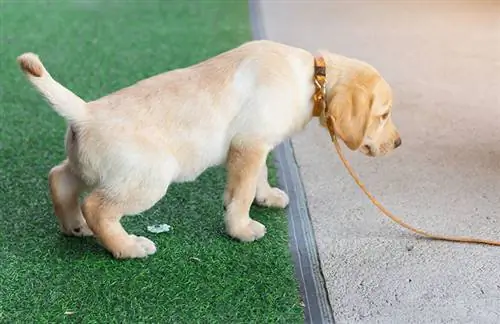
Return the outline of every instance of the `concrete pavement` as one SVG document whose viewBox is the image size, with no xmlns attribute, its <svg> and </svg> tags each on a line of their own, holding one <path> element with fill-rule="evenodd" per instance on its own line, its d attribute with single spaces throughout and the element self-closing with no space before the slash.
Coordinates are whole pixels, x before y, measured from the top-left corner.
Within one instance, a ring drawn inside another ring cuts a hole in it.
<svg viewBox="0 0 500 324">
<path fill-rule="evenodd" d="M 262 20 L 268 38 L 315 51 L 322 48 L 368 61 L 377 68 L 395 89 L 394 118 L 402 134 L 403 144 L 397 152 L 384 158 L 373 159 L 350 153 L 346 155 L 367 186 L 389 209 L 415 226 L 438 233 L 476 236 L 500 240 L 500 2 L 493 1 L 269 1 L 260 1 Z M 337 323 L 500 323 L 500 248 L 423 240 L 397 226 L 378 212 L 356 186 L 343 168 L 329 141 L 328 135 L 313 122 L 303 133 L 293 138 L 293 146 L 305 188 L 319 255 L 329 297 Z"/>
</svg>

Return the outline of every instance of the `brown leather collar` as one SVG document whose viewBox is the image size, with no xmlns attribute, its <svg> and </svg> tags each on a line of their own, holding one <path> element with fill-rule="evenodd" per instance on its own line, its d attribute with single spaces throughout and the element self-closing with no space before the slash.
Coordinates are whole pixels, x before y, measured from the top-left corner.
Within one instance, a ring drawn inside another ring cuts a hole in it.
<svg viewBox="0 0 500 324">
<path fill-rule="evenodd" d="M 314 82 L 316 90 L 313 96 L 314 105 L 313 108 L 313 117 L 319 117 L 322 112 L 327 112 L 326 83 L 326 65 L 325 61 L 323 57 L 319 56 L 314 58 Z"/>
</svg>

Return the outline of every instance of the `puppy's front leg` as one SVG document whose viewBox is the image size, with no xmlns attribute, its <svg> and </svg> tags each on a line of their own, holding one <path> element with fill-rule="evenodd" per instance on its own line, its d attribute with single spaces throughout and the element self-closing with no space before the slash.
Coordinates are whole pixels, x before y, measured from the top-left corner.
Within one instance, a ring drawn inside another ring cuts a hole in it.
<svg viewBox="0 0 500 324">
<path fill-rule="evenodd" d="M 265 161 L 268 150 L 265 145 L 257 144 L 233 145 L 230 148 L 227 162 L 228 180 L 225 195 L 226 212 L 225 219 L 226 231 L 231 237 L 247 242 L 256 240 L 262 238 L 266 232 L 265 226 L 256 221 L 251 219 L 249 215 L 250 208 L 255 196 L 259 174 Z"/>
<path fill-rule="evenodd" d="M 280 189 L 275 187 L 271 187 L 268 181 L 268 170 L 266 164 L 264 164 L 261 169 L 258 180 L 257 184 L 255 200 L 257 204 L 265 207 L 269 207 L 284 208 L 288 205 L 289 201 L 289 197 L 285 192 Z"/>
</svg>

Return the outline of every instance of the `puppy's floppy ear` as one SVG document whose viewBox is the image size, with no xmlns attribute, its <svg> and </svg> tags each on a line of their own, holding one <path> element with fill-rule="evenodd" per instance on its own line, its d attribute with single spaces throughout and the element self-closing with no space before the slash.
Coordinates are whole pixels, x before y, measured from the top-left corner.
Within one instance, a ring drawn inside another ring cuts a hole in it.
<svg viewBox="0 0 500 324">
<path fill-rule="evenodd" d="M 335 130 L 338 135 L 350 150 L 357 150 L 361 145 L 367 130 L 370 116 L 372 111 L 373 97 L 373 92 L 365 87 L 358 84 L 350 85 L 339 85 L 334 88 L 334 92 L 328 104 L 328 114 L 334 117 L 335 121 Z"/>
</svg>

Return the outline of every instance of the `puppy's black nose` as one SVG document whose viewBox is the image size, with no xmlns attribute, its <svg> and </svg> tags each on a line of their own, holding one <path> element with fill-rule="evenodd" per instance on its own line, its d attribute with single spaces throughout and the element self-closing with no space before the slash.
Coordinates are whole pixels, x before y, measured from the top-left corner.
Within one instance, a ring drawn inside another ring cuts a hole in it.
<svg viewBox="0 0 500 324">
<path fill-rule="evenodd" d="M 399 137 L 395 140 L 394 145 L 394 147 L 397 148 L 400 146 L 401 146 L 402 142 L 401 138 Z"/>
</svg>

